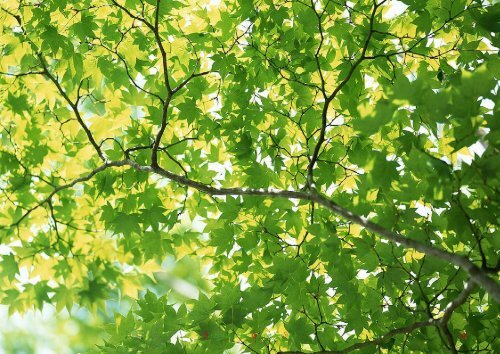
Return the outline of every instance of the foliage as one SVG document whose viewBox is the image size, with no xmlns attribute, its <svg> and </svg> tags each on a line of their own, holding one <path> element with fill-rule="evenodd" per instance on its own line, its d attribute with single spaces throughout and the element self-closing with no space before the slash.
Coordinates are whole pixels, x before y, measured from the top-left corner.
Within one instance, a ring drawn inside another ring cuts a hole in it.
<svg viewBox="0 0 500 354">
<path fill-rule="evenodd" d="M 35 313 L 31 311 L 7 317 L 7 306 L 0 306 L 0 313 L 3 320 L 0 326 L 0 354 L 31 354 L 52 353 L 65 354 L 85 352 L 89 348 L 102 341 L 102 332 L 99 327 L 99 323 L 96 323 L 89 312 L 82 308 L 74 310 L 71 316 L 65 313 L 54 314 L 55 309 L 47 306 L 43 311 Z"/>
<path fill-rule="evenodd" d="M 1 124 L 0 178 L 1 300 L 12 313 L 53 304 L 59 312 L 76 304 L 97 310 L 109 298 L 137 298 L 135 309 L 125 316 L 117 315 L 106 343 L 95 351 L 110 353 L 296 353 L 395 352 L 500 351 L 496 335 L 500 287 L 496 280 L 499 268 L 498 237 L 500 172 L 498 102 L 500 5 L 473 0 L 389 1 L 295 0 L 173 1 L 161 0 L 22 0 L 1 2 L 0 72 Z M 169 289 L 164 295 L 145 290 L 145 277 L 158 270 L 166 256 L 189 265 L 204 277 L 195 281 L 200 293 L 191 299 Z"/>
</svg>

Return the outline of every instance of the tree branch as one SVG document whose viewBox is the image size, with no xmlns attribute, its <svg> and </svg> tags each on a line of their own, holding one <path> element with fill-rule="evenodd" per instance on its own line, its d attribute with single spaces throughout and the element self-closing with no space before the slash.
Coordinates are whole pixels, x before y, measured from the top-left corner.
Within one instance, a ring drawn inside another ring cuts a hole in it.
<svg viewBox="0 0 500 354">
<path fill-rule="evenodd" d="M 211 195 L 248 195 L 305 200 L 311 201 L 319 204 L 336 214 L 344 218 L 361 226 L 385 239 L 397 244 L 414 249 L 430 256 L 444 260 L 461 268 L 468 273 L 472 281 L 484 288 L 497 302 L 500 302 L 500 285 L 494 280 L 489 277 L 486 272 L 477 266 L 467 258 L 406 237 L 398 233 L 389 230 L 360 216 L 353 213 L 337 204 L 313 190 L 309 192 L 298 191 L 280 190 L 249 189 L 243 188 L 216 188 L 172 173 L 157 166 L 142 166 L 130 160 L 126 163 L 140 171 L 156 173 L 178 183 L 198 190 Z"/>
<path fill-rule="evenodd" d="M 450 343 L 452 352 L 457 354 L 457 351 L 454 345 L 454 341 L 448 328 L 447 324 L 453 312 L 454 311 L 465 302 L 470 295 L 477 287 L 473 280 L 466 283 L 463 291 L 452 301 L 448 305 L 445 310 L 444 315 L 441 319 L 431 319 L 424 321 L 416 322 L 410 325 L 392 330 L 376 339 L 354 344 L 341 350 L 324 350 L 311 353 L 309 354 L 344 354 L 369 346 L 382 344 L 390 338 L 400 334 L 408 334 L 420 328 L 434 326 L 442 328 L 447 338 Z M 277 354 L 305 354 L 301 351 L 281 351 Z"/>
<path fill-rule="evenodd" d="M 90 172 L 85 176 L 75 179 L 69 183 L 56 187 L 47 197 L 29 209 L 15 222 L 7 226 L 0 227 L 1 228 L 8 228 L 19 225 L 22 221 L 38 208 L 47 203 L 54 197 L 54 195 L 61 191 L 72 187 L 79 183 L 87 181 L 97 174 L 105 170 L 110 167 L 114 167 L 123 166 L 129 165 L 128 160 L 122 160 L 118 161 L 107 162 L 100 166 Z"/>
<path fill-rule="evenodd" d="M 273 198 L 280 198 L 304 200 L 314 202 L 324 207 L 339 216 L 361 226 L 387 240 L 395 244 L 414 249 L 432 257 L 440 259 L 459 267 L 468 273 L 471 281 L 479 285 L 489 293 L 495 301 L 500 302 L 500 285 L 494 280 L 489 277 L 485 271 L 477 266 L 467 258 L 406 237 L 398 233 L 389 230 L 358 215 L 342 207 L 315 191 L 270 190 L 246 188 L 217 188 L 173 173 L 156 166 L 143 166 L 129 159 L 108 162 L 93 171 L 86 176 L 75 180 L 70 183 L 57 188 L 45 199 L 30 209 L 14 224 L 18 224 L 31 212 L 46 202 L 59 191 L 71 187 L 80 182 L 86 181 L 99 172 L 111 167 L 130 166 L 139 171 L 158 174 L 182 185 L 193 188 L 201 192 L 214 196 L 222 196 L 226 195 L 237 196 L 259 196 Z"/>
<path fill-rule="evenodd" d="M 21 77 L 31 75 L 44 75 L 45 73 L 45 71 L 32 71 L 19 73 L 15 73 L 1 72 L 0 70 L 0 75 L 3 75 L 13 77 Z"/>
<path fill-rule="evenodd" d="M 386 0 L 385 0 L 378 4 L 375 1 L 369 21 L 369 32 L 366 40 L 362 48 L 361 54 L 360 56 L 351 67 L 347 75 L 326 99 L 324 105 L 321 118 L 322 118 L 320 134 L 318 141 L 314 149 L 314 151 L 307 169 L 307 182 L 309 187 L 314 187 L 313 175 L 313 171 L 319 155 L 322 144 L 324 144 L 327 125 L 327 115 L 329 106 L 331 102 L 338 94 L 348 82 L 357 68 L 365 59 L 366 52 L 368 48 L 373 32 L 375 17 L 377 10 Z"/>
<path fill-rule="evenodd" d="M 464 303 L 467 299 L 477 287 L 477 285 L 471 278 L 466 284 L 462 292 L 452 301 L 448 304 L 444 312 L 444 314 L 440 321 L 443 324 L 447 324 L 453 312 Z"/>
<path fill-rule="evenodd" d="M 380 337 L 376 339 L 369 341 L 354 344 L 344 349 L 340 350 L 331 350 L 321 351 L 310 353 L 313 354 L 342 354 L 351 352 L 355 350 L 364 348 L 365 347 L 384 343 L 390 338 L 396 335 L 401 334 L 405 334 L 410 333 L 417 329 L 421 328 L 435 325 L 432 321 L 423 321 L 414 323 L 411 325 L 392 330 Z M 283 352 L 278 352 L 278 354 L 305 354 L 301 351 L 281 351 Z"/>
<path fill-rule="evenodd" d="M 153 30 L 156 42 L 161 54 L 163 71 L 164 73 L 164 83 L 168 93 L 172 93 L 171 85 L 170 84 L 168 75 L 167 56 L 166 52 L 163 46 L 161 38 L 159 32 L 159 12 L 160 0 L 156 0 L 155 20 L 154 24 L 154 28 Z"/>
<path fill-rule="evenodd" d="M 199 77 L 212 73 L 212 71 L 203 71 L 205 72 L 193 73 L 183 81 L 176 87 L 172 90 L 172 93 L 175 93 L 182 89 L 182 88 L 194 78 Z"/>
<path fill-rule="evenodd" d="M 161 121 L 161 125 L 153 144 L 151 156 L 151 166 L 158 167 L 158 151 L 161 141 L 163 135 L 167 125 L 168 108 L 172 97 L 172 93 L 168 93 L 163 105 L 162 112 Z"/>
<path fill-rule="evenodd" d="M 74 102 L 71 100 L 58 81 L 54 76 L 54 75 L 49 72 L 47 64 L 40 52 L 36 54 L 40 61 L 43 68 L 44 75 L 48 77 L 50 81 L 52 81 L 61 95 L 71 108 L 75 115 L 78 122 L 85 132 L 90 142 L 98 154 L 101 159 L 106 163 L 107 160 L 102 151 L 100 147 L 95 140 L 90 130 L 86 125 L 82 118 L 78 109 L 78 101 L 80 97 L 77 97 L 76 101 Z"/>
</svg>

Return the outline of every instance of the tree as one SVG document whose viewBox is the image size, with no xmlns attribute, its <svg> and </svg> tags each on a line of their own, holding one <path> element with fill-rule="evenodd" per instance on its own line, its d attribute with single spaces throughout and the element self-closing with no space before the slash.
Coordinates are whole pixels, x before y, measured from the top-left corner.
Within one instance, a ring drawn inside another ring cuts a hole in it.
<svg viewBox="0 0 500 354">
<path fill-rule="evenodd" d="M 117 314 L 106 344 L 95 350 L 108 353 L 262 353 L 433 352 L 500 351 L 496 336 L 500 295 L 498 238 L 500 171 L 498 107 L 499 50 L 499 4 L 470 0 L 401 1 L 265 0 L 206 1 L 112 0 L 55 1 L 7 0 L 1 6 L 0 110 L 2 147 L 0 152 L 1 224 L 1 301 L 14 312 L 53 303 L 59 312 L 76 304 L 98 309 L 106 299 L 132 297 L 138 302 L 126 317 Z M 151 275 L 168 255 L 205 273 L 198 296 L 188 299 L 172 291 L 155 295 L 153 286 L 145 292 L 144 274 Z"/>
</svg>

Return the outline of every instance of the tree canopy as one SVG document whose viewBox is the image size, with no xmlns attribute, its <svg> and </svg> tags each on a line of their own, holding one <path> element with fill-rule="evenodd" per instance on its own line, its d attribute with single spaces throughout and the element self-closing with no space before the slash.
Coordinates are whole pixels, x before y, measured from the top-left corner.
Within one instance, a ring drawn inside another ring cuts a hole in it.
<svg viewBox="0 0 500 354">
<path fill-rule="evenodd" d="M 110 299 L 133 299 L 129 315 L 116 314 L 104 343 L 94 350 L 105 353 L 247 353 L 500 352 L 498 336 L 499 269 L 500 137 L 498 82 L 500 75 L 500 5 L 495 1 L 457 0 L 226 0 L 197 1 L 191 0 L 2 0 L 1 4 L 0 69 L 0 300 L 13 313 L 51 305 L 61 312 L 77 306 L 98 310 Z M 154 277 L 169 263 L 183 286 Z"/>
</svg>

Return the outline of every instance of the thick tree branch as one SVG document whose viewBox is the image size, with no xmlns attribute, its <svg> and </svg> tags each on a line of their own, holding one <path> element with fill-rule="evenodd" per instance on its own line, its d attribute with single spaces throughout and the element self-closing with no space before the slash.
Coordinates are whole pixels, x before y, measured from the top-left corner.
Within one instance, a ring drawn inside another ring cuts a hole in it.
<svg viewBox="0 0 500 354">
<path fill-rule="evenodd" d="M 477 285 L 472 279 L 467 282 L 463 290 L 454 300 L 449 303 L 445 309 L 444 314 L 440 321 L 443 324 L 447 324 L 453 312 L 464 303 L 467 299 L 477 287 Z"/>
<path fill-rule="evenodd" d="M 163 72 L 164 76 L 164 83 L 168 93 L 171 94 L 172 90 L 169 79 L 168 72 L 167 59 L 167 55 L 163 45 L 159 31 L 159 18 L 160 0 L 156 0 L 155 20 L 154 25 L 154 30 L 153 30 L 156 42 L 161 54 Z"/>
<path fill-rule="evenodd" d="M 385 239 L 426 254 L 430 256 L 444 260 L 457 266 L 466 271 L 474 282 L 481 286 L 498 302 L 500 302 L 500 285 L 494 280 L 487 276 L 486 272 L 478 267 L 467 258 L 409 238 L 389 230 L 360 216 L 353 213 L 314 191 L 309 192 L 293 191 L 273 191 L 258 189 L 228 188 L 215 188 L 199 182 L 188 179 L 157 167 L 143 167 L 131 161 L 131 166 L 139 170 L 157 173 L 176 182 L 196 189 L 202 192 L 212 195 L 251 195 L 306 200 L 315 202 L 330 210 L 336 214 L 365 228 L 370 231 L 375 233 Z"/>
<path fill-rule="evenodd" d="M 162 137 L 167 126 L 167 119 L 169 106 L 172 96 L 170 92 L 165 99 L 162 109 L 161 123 L 160 128 L 157 134 L 153 144 L 151 156 L 151 166 L 158 167 L 158 152 Z"/>
<path fill-rule="evenodd" d="M 15 73 L 1 72 L 0 70 L 0 75 L 3 75 L 13 77 L 22 77 L 32 75 L 44 75 L 45 73 L 45 71 L 31 71 L 27 72 Z"/>
<path fill-rule="evenodd" d="M 471 280 L 467 282 L 462 292 L 453 300 L 446 307 L 442 318 L 434 321 L 436 324 L 442 331 L 445 337 L 448 342 L 449 348 L 452 353 L 458 353 L 455 344 L 455 340 L 450 330 L 449 331 L 448 323 L 454 311 L 464 303 L 470 295 L 477 287 L 476 283 Z"/>
<path fill-rule="evenodd" d="M 107 162 L 84 177 L 77 179 L 70 183 L 57 188 L 45 199 L 30 209 L 14 224 L 18 224 L 31 212 L 48 201 L 59 191 L 71 187 L 80 182 L 86 181 L 99 172 L 111 167 L 130 166 L 139 171 L 158 174 L 180 184 L 213 196 L 222 196 L 226 195 L 237 196 L 256 196 L 304 200 L 314 202 L 322 206 L 345 219 L 361 226 L 387 240 L 405 247 L 414 249 L 432 257 L 441 259 L 461 268 L 469 274 L 471 281 L 479 285 L 487 291 L 495 301 L 500 302 L 500 285 L 494 280 L 489 277 L 485 271 L 477 266 L 467 258 L 406 237 L 398 233 L 394 232 L 351 212 L 315 191 L 270 190 L 246 188 L 217 188 L 170 172 L 158 166 L 144 166 L 128 159 L 118 161 Z"/>
<path fill-rule="evenodd" d="M 393 232 L 385 228 L 351 212 L 339 206 L 330 200 L 322 196 L 315 192 L 311 192 L 312 200 L 336 213 L 344 218 L 364 227 L 368 230 L 373 232 L 384 238 L 393 242 L 398 243 L 433 257 L 441 259 L 453 264 L 461 268 L 466 271 L 474 282 L 481 286 L 498 302 L 500 302 L 500 285 L 488 276 L 485 271 L 481 269 L 464 256 L 459 255 L 439 249 L 435 247 L 406 237 L 398 233 Z"/>
<path fill-rule="evenodd" d="M 259 196 L 273 198 L 280 198 L 304 200 L 314 202 L 322 206 L 343 218 L 361 226 L 387 240 L 405 247 L 414 249 L 432 257 L 441 259 L 461 268 L 469 274 L 471 281 L 479 285 L 487 291 L 495 301 L 500 302 L 500 285 L 494 280 L 489 277 L 485 271 L 477 266 L 467 258 L 409 238 L 385 228 L 340 206 L 326 197 L 313 190 L 309 191 L 272 190 L 245 188 L 217 188 L 170 172 L 158 166 L 143 166 L 129 159 L 107 162 L 91 172 L 87 176 L 79 178 L 67 184 L 54 189 L 49 196 L 30 209 L 17 221 L 12 225 L 17 225 L 33 211 L 48 201 L 58 192 L 90 179 L 96 174 L 110 167 L 130 166 L 139 171 L 158 174 L 180 184 L 213 196 L 222 196 L 226 195 L 237 196 Z"/>
</svg>

